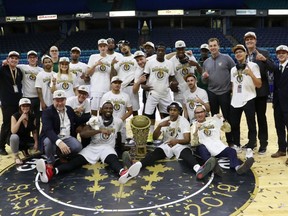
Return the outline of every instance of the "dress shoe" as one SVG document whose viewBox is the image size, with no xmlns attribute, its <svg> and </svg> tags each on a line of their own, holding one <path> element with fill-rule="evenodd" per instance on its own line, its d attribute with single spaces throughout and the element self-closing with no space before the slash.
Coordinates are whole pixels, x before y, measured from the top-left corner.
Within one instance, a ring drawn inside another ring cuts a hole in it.
<svg viewBox="0 0 288 216">
<path fill-rule="evenodd" d="M 286 152 L 278 151 L 270 156 L 273 158 L 277 158 L 282 156 L 286 156 Z"/>
<path fill-rule="evenodd" d="M 7 151 L 4 149 L 0 149 L 0 155 L 8 155 Z"/>
</svg>

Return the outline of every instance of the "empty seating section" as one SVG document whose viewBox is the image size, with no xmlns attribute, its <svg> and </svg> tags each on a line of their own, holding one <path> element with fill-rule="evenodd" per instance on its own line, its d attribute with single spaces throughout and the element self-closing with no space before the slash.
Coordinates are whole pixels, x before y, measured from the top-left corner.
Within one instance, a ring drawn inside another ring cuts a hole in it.
<svg viewBox="0 0 288 216">
<path fill-rule="evenodd" d="M 279 0 L 275 1 L 267 0 L 260 0 L 262 1 L 256 0 L 246 0 L 245 3 L 248 8 L 255 9 L 273 9 L 288 8 L 288 1 L 286 0 Z"/>
<path fill-rule="evenodd" d="M 220 49 L 221 53 L 226 53 L 230 55 L 234 58 L 234 55 L 231 50 L 232 45 L 230 42 L 220 31 L 203 27 L 194 27 L 182 29 L 174 28 L 166 28 L 153 28 L 147 40 L 153 41 L 156 44 L 162 41 L 167 47 L 167 53 L 175 51 L 174 45 L 177 40 L 184 40 L 188 49 L 193 51 L 196 58 L 199 58 L 200 52 L 199 48 L 202 43 L 207 43 L 208 39 L 212 37 L 219 38 L 221 47 Z M 140 45 L 139 43 L 141 36 L 139 36 L 137 28 L 133 29 L 128 28 L 126 29 L 115 29 L 110 31 L 101 29 L 102 30 L 93 30 L 74 32 L 59 44 L 60 56 L 70 56 L 70 49 L 74 46 L 80 47 L 82 51 L 81 56 L 81 61 L 88 62 L 89 56 L 95 53 L 100 53 L 97 49 L 97 41 L 101 38 L 113 37 L 117 43 L 120 40 L 125 39 L 131 42 L 132 53 L 139 49 Z M 9 51 L 14 50 L 18 51 L 21 55 L 20 63 L 27 63 L 26 52 L 32 49 L 38 52 L 39 56 L 42 56 L 43 54 L 48 52 L 50 46 L 55 44 L 60 39 L 60 35 L 57 33 L 47 33 L 43 34 L 16 34 L 5 36 L 0 36 L 0 61 L 6 58 Z M 272 57 L 276 62 L 275 47 L 281 44 L 288 44 L 288 29 L 284 28 L 277 28 L 272 28 L 255 29 L 243 28 L 235 28 L 231 29 L 231 34 L 239 43 L 244 44 L 243 35 L 248 31 L 253 31 L 257 34 L 258 45 L 268 50 L 271 54 Z"/>
</svg>

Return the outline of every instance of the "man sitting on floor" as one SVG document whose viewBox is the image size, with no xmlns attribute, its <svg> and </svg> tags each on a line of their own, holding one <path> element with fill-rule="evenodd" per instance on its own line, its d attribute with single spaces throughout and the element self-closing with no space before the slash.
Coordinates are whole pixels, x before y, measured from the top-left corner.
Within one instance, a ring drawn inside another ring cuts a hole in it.
<svg viewBox="0 0 288 216">
<path fill-rule="evenodd" d="M 41 159 L 36 162 L 36 168 L 40 175 L 40 180 L 44 183 L 49 182 L 54 175 L 62 173 L 69 172 L 75 169 L 79 168 L 88 163 L 93 164 L 97 163 L 100 159 L 104 163 L 108 164 L 111 168 L 114 171 L 120 175 L 119 181 L 124 184 L 129 180 L 137 175 L 139 171 L 137 165 L 132 167 L 127 170 L 123 168 L 118 159 L 115 149 L 115 143 L 116 135 L 121 129 L 123 123 L 121 119 L 117 118 L 113 118 L 113 104 L 110 102 L 104 102 L 100 110 L 100 117 L 91 117 L 88 123 L 80 134 L 84 138 L 91 137 L 91 142 L 88 146 L 84 148 L 71 160 L 67 163 L 62 164 L 52 169 L 50 166 L 45 165 L 45 161 Z"/>
</svg>

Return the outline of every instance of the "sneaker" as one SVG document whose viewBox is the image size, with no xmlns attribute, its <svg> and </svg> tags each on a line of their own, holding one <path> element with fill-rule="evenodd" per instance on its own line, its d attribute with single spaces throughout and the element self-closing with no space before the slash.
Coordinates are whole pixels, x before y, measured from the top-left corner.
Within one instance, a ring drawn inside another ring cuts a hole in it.
<svg viewBox="0 0 288 216">
<path fill-rule="evenodd" d="M 252 166 L 254 162 L 254 158 L 247 158 L 247 160 L 239 166 L 237 170 L 235 171 L 240 175 L 247 172 Z"/>
<path fill-rule="evenodd" d="M 124 168 L 126 169 L 130 168 L 133 163 L 130 155 L 128 151 L 124 151 L 122 155 L 122 159 Z"/>
<path fill-rule="evenodd" d="M 128 170 L 126 169 L 125 169 L 121 171 L 119 180 L 118 180 L 120 184 L 124 184 L 131 179 L 137 176 L 139 173 L 142 166 L 141 162 L 137 161 L 139 162 L 137 162 L 131 166 Z"/>
<path fill-rule="evenodd" d="M 39 174 L 40 174 L 40 178 L 41 182 L 46 183 L 48 183 L 52 178 L 54 174 L 53 173 L 53 166 L 51 164 L 47 165 L 46 165 L 44 160 L 42 159 L 40 159 L 36 161 L 36 168 Z"/>
<path fill-rule="evenodd" d="M 246 157 L 245 155 L 246 159 L 248 158 L 252 158 L 253 156 L 253 150 L 251 148 L 247 148 L 246 151 Z"/>
<path fill-rule="evenodd" d="M 153 134 L 149 132 L 147 140 L 147 143 L 153 143 Z"/>
<path fill-rule="evenodd" d="M 199 179 L 203 179 L 208 173 L 214 169 L 216 162 L 216 161 L 215 157 L 211 157 L 203 164 L 205 165 L 202 165 L 196 173 L 196 178 Z"/>
<path fill-rule="evenodd" d="M 242 150 L 241 146 L 233 145 L 231 148 L 235 149 L 237 153 L 237 154 L 242 152 Z"/>
<path fill-rule="evenodd" d="M 260 155 L 264 155 L 265 154 L 267 149 L 266 148 L 262 148 L 260 147 L 258 151 L 259 156 Z"/>
<path fill-rule="evenodd" d="M 220 166 L 217 160 L 214 169 L 213 167 L 213 172 L 217 175 L 221 177 L 223 176 L 223 170 Z"/>
</svg>

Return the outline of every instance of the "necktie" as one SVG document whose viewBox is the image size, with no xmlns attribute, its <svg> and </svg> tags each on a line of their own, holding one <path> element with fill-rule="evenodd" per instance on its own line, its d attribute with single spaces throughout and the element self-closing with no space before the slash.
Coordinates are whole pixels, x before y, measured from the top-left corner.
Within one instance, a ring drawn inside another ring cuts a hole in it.
<svg viewBox="0 0 288 216">
<path fill-rule="evenodd" d="M 282 74 L 283 70 L 283 65 L 281 65 L 280 64 L 279 69 L 281 72 Z"/>
</svg>

